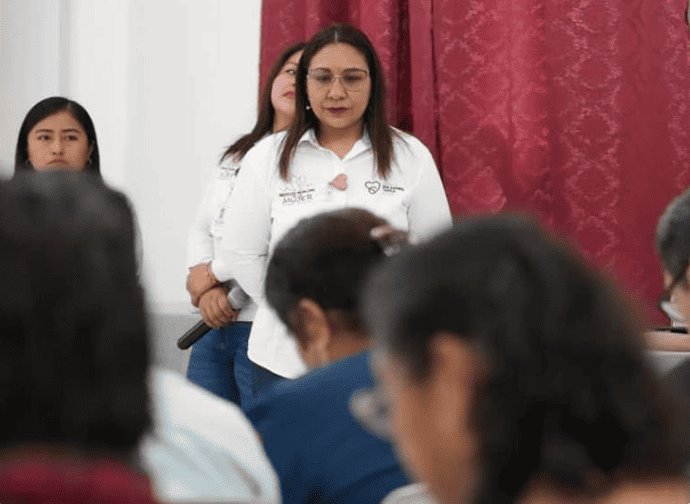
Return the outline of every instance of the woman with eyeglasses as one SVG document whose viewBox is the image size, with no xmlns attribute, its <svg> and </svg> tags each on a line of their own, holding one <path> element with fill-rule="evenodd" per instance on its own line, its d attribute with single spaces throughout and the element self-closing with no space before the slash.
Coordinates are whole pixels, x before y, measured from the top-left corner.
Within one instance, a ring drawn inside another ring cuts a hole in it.
<svg viewBox="0 0 690 504">
<path fill-rule="evenodd" d="M 663 267 L 664 289 L 659 305 L 660 309 L 668 316 L 672 327 L 667 331 L 658 330 L 648 333 L 647 338 L 651 347 L 658 350 L 681 351 L 690 351 L 690 339 L 687 334 L 688 319 L 690 321 L 690 284 L 689 280 L 690 240 L 690 189 L 673 200 L 668 206 L 660 218 L 656 229 L 656 248 Z"/>
<path fill-rule="evenodd" d="M 491 216 L 466 220 L 426 244 L 405 251 L 388 261 L 374 275 L 363 297 L 364 318 L 376 344 L 374 366 L 389 404 L 388 424 L 399 454 L 414 476 L 424 482 L 441 503 L 552 503 L 627 504 L 632 502 L 687 503 L 690 499 L 686 470 L 690 452 L 690 438 L 678 405 L 661 383 L 646 355 L 640 328 L 630 318 L 630 310 L 610 285 L 583 264 L 562 242 L 549 237 L 529 219 L 508 216 Z"/>
<path fill-rule="evenodd" d="M 394 230 L 382 219 L 362 209 L 346 209 L 320 214 L 302 221 L 282 238 L 275 249 L 267 269 L 265 290 L 267 300 L 292 333 L 302 358 L 311 372 L 295 380 L 286 380 L 267 391 L 248 415 L 262 437 L 266 451 L 280 479 L 283 504 L 326 503 L 377 504 L 391 491 L 408 483 L 389 443 L 368 433 L 355 421 L 349 410 L 350 398 L 357 390 L 372 387 L 373 379 L 369 366 L 371 340 L 360 324 L 357 308 L 361 288 L 373 269 L 404 242 L 404 233 Z"/>
<path fill-rule="evenodd" d="M 252 131 L 240 138 L 227 148 L 221 159 L 219 171 L 206 190 L 190 233 L 188 244 L 188 261 L 190 282 L 195 277 L 205 277 L 208 271 L 208 263 L 216 257 L 223 236 L 222 229 L 224 220 L 229 216 L 227 208 L 244 155 L 260 140 L 271 133 L 281 131 L 290 126 L 295 113 L 295 73 L 305 43 L 298 43 L 288 47 L 278 56 L 269 73 L 259 101 L 258 118 Z M 192 296 L 192 303 L 198 307 L 205 323 L 213 329 L 193 345 L 187 372 L 190 380 L 206 389 L 247 409 L 254 394 L 252 386 L 252 366 L 247 356 L 247 344 L 251 324 L 257 309 L 256 303 L 244 293 L 230 275 L 222 281 L 212 285 L 200 296 Z M 241 241 L 242 235 L 236 235 L 231 239 Z"/>
<path fill-rule="evenodd" d="M 216 282 L 233 276 L 251 297 L 261 297 L 263 290 L 263 278 L 268 258 L 279 239 L 301 219 L 327 211 L 351 207 L 364 208 L 385 219 L 397 228 L 408 231 L 412 240 L 417 241 L 451 224 L 450 212 L 439 174 L 430 152 L 419 140 L 388 125 L 386 121 L 386 99 L 384 79 L 378 57 L 370 41 L 361 31 L 347 24 L 335 24 L 320 31 L 307 43 L 298 67 L 296 85 L 296 114 L 292 127 L 285 133 L 268 138 L 256 145 L 243 160 L 245 168 L 237 178 L 237 196 L 230 203 L 223 234 L 242 238 L 221 243 L 222 252 L 212 262 L 206 276 L 199 276 L 192 285 L 192 291 L 198 296 Z M 264 304 L 259 307 L 249 340 L 249 356 L 258 369 L 271 371 L 274 379 L 281 377 L 295 378 L 305 371 L 293 340 L 268 307 Z"/>
</svg>

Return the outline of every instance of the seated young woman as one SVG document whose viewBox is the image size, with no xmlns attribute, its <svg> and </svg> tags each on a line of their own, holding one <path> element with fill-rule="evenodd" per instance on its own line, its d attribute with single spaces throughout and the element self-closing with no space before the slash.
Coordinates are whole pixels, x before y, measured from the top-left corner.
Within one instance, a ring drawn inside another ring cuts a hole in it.
<svg viewBox="0 0 690 504">
<path fill-rule="evenodd" d="M 15 173 L 26 171 L 42 171 L 63 170 L 85 172 L 100 176 L 100 158 L 94 123 L 85 108 L 76 101 L 60 96 L 53 96 L 39 101 L 28 111 L 20 127 L 15 152 Z"/>
<path fill-rule="evenodd" d="M 269 263 L 266 276 L 266 298 L 292 332 L 303 360 L 312 371 L 295 380 L 285 380 L 268 389 L 248 415 L 263 438 L 266 451 L 280 478 L 283 503 L 379 503 L 390 491 L 407 483 L 390 444 L 364 430 L 350 414 L 350 398 L 359 389 L 372 387 L 373 381 L 369 366 L 371 340 L 363 329 L 356 309 L 361 287 L 375 265 L 384 260 L 386 253 L 398 247 L 403 235 L 391 229 L 384 220 L 364 210 L 346 209 L 322 214 L 303 220 L 279 242 Z"/>
</svg>

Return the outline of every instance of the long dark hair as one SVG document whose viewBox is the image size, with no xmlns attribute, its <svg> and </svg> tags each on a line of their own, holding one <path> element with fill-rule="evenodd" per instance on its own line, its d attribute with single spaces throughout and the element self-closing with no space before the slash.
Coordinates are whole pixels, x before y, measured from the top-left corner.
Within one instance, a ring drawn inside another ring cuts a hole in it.
<svg viewBox="0 0 690 504">
<path fill-rule="evenodd" d="M 630 318 L 630 309 L 609 283 L 583 264 L 566 246 L 549 237 L 529 219 L 505 216 L 492 216 L 465 220 L 436 238 L 389 260 L 374 277 L 362 304 L 371 333 L 376 335 L 379 346 L 402 363 L 412 380 L 424 381 L 434 367 L 430 343 L 439 332 L 455 335 L 476 352 L 486 371 L 476 384 L 469 420 L 479 441 L 479 481 L 474 503 L 507 503 L 517 501 L 529 482 L 538 477 L 556 489 L 576 495 L 599 495 L 626 478 L 682 477 L 688 457 L 687 427 L 675 401 L 667 394 L 645 354 L 640 324 Z"/>
<path fill-rule="evenodd" d="M 283 50 L 275 61 L 268 74 L 267 78 L 260 95 L 257 120 L 252 130 L 247 134 L 241 137 L 226 149 L 220 160 L 221 162 L 229 158 L 234 158 L 238 161 L 242 159 L 251 148 L 262 138 L 267 134 L 272 132 L 275 115 L 275 110 L 271 101 L 271 94 L 273 82 L 286 62 L 296 53 L 304 49 L 305 43 L 301 42 L 292 45 Z"/>
<path fill-rule="evenodd" d="M 149 347 L 143 291 L 138 281 L 134 247 L 135 234 L 132 213 L 125 195 L 108 188 L 95 175 L 62 171 L 39 173 L 23 171 L 0 186 L 0 305 L 0 409 L 0 448 L 26 444 L 55 443 L 78 448 L 86 452 L 105 451 L 127 458 L 131 456 L 151 422 L 146 379 L 149 361 Z"/>
<path fill-rule="evenodd" d="M 28 135 L 37 123 L 50 116 L 63 111 L 69 112 L 85 131 L 89 145 L 92 150 L 90 157 L 91 162 L 86 165 L 84 171 L 100 175 L 100 161 L 98 144 L 94 125 L 90 116 L 84 107 L 75 101 L 64 97 L 54 96 L 42 100 L 35 104 L 27 113 L 20 127 L 15 153 L 15 172 L 34 169 L 28 161 Z"/>
<path fill-rule="evenodd" d="M 307 42 L 298 66 L 296 82 L 296 107 L 295 118 L 284 141 L 279 161 L 280 176 L 287 181 L 289 170 L 289 166 L 301 137 L 309 128 L 314 128 L 318 134 L 319 122 L 312 110 L 307 110 L 307 73 L 311 61 L 315 54 L 328 44 L 337 43 L 348 44 L 360 52 L 366 59 L 371 82 L 371 91 L 369 103 L 364 113 L 364 124 L 371 140 L 375 158 L 377 172 L 382 178 L 386 178 L 390 172 L 394 155 L 393 148 L 394 130 L 387 124 L 385 83 L 381 65 L 375 49 L 365 34 L 351 25 L 338 23 L 321 30 Z"/>
</svg>

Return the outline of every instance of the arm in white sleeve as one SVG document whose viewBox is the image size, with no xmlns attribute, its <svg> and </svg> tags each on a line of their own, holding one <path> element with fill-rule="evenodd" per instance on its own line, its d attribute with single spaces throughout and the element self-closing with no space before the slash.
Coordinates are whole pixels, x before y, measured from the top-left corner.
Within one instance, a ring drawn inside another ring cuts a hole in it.
<svg viewBox="0 0 690 504">
<path fill-rule="evenodd" d="M 438 170 L 431 154 L 423 144 L 415 139 L 413 162 L 419 167 L 418 179 L 410 198 L 408 210 L 409 234 L 410 241 L 414 243 L 427 239 L 449 227 L 452 223 L 451 215 L 447 198 Z"/>
<path fill-rule="evenodd" d="M 271 230 L 271 202 L 270 185 L 274 168 L 274 142 L 269 137 L 255 146 L 244 158 L 236 182 L 234 191 L 227 208 L 222 233 L 223 237 L 211 266 L 213 272 L 218 280 L 223 281 L 234 278 L 246 293 L 255 300 L 263 297 L 263 284 L 268 255 Z"/>
<path fill-rule="evenodd" d="M 212 219 L 214 218 L 212 205 L 213 201 L 212 195 L 214 191 L 214 185 L 216 181 L 215 176 L 214 179 L 208 184 L 201 201 L 197 209 L 196 215 L 189 232 L 187 244 L 187 266 L 191 267 L 203 262 L 208 262 L 212 260 L 214 256 L 214 249 L 213 238 L 211 234 L 211 229 Z"/>
</svg>

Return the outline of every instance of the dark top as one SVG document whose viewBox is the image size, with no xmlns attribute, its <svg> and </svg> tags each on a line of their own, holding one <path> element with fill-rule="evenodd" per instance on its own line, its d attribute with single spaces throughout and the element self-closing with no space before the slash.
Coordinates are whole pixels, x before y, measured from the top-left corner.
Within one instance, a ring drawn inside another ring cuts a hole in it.
<svg viewBox="0 0 690 504">
<path fill-rule="evenodd" d="M 250 419 L 263 438 L 266 451 L 280 479 L 283 503 L 350 503 L 357 504 L 378 503 L 394 489 L 410 483 L 401 469 L 390 443 L 365 431 L 352 416 L 349 410 L 350 397 L 355 391 L 373 386 L 374 382 L 369 363 L 369 351 L 340 360 L 323 368 L 312 371 L 299 379 L 280 382 L 266 393 L 249 413 Z"/>
</svg>

